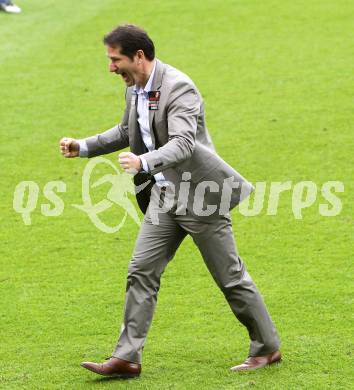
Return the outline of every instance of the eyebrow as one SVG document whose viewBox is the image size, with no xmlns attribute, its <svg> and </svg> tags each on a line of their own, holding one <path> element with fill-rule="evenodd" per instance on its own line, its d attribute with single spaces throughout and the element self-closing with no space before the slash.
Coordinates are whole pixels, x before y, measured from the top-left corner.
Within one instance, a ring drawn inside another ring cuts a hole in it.
<svg viewBox="0 0 354 390">
<path fill-rule="evenodd" d="M 119 59 L 122 57 L 118 56 L 111 56 L 107 54 L 107 58 L 112 59 Z"/>
</svg>

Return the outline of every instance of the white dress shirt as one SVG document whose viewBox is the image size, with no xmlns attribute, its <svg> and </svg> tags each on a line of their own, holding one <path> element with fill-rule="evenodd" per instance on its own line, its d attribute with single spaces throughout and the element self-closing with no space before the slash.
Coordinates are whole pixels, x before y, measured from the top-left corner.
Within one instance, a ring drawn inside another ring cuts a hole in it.
<svg viewBox="0 0 354 390">
<path fill-rule="evenodd" d="M 152 82 L 155 74 L 156 64 L 155 60 L 153 69 L 147 82 L 144 88 L 134 85 L 134 92 L 138 95 L 137 109 L 138 121 L 143 142 L 150 153 L 154 148 L 150 130 L 149 117 L 149 105 L 148 92 L 151 92 Z M 154 175 L 157 184 L 161 186 L 167 185 L 164 177 L 162 173 L 158 173 Z M 150 172 L 146 161 L 142 156 L 141 159 L 143 168 L 146 172 Z"/>
</svg>

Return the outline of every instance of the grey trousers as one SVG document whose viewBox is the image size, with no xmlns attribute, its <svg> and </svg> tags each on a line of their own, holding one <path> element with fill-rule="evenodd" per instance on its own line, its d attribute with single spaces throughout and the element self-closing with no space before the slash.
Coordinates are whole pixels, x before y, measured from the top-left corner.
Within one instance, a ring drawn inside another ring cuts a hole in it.
<svg viewBox="0 0 354 390">
<path fill-rule="evenodd" d="M 280 342 L 275 327 L 268 313 L 262 298 L 237 252 L 232 230 L 231 219 L 227 216 L 220 216 L 217 220 L 207 221 L 202 221 L 190 215 L 178 215 L 172 212 L 158 213 L 158 223 L 151 217 L 158 200 L 153 194 L 138 236 L 133 256 L 129 266 L 128 273 L 124 316 L 124 320 L 118 342 L 112 356 L 136 363 L 141 363 L 143 346 L 153 317 L 162 273 L 187 234 L 191 235 L 201 254 L 207 267 L 216 283 L 223 293 L 232 311 L 239 321 L 247 328 L 250 339 L 249 356 L 260 356 L 279 350 Z"/>
</svg>

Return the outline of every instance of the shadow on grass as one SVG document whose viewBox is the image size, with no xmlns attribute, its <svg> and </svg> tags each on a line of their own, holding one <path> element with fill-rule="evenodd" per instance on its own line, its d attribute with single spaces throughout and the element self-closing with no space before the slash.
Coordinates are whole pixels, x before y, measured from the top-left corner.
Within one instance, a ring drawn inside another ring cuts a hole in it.
<svg viewBox="0 0 354 390">
<path fill-rule="evenodd" d="M 112 382 L 125 382 L 125 383 L 129 381 L 137 381 L 141 378 L 139 377 L 122 377 L 117 376 L 113 377 L 104 377 L 94 378 L 91 380 L 87 380 L 86 383 L 89 383 L 94 385 L 98 385 L 103 383 Z"/>
</svg>

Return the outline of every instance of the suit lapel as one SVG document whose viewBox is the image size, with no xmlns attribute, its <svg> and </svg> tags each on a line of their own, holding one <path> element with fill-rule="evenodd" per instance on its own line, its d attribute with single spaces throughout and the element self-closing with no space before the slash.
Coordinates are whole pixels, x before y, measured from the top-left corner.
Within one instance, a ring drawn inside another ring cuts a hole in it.
<svg viewBox="0 0 354 390">
<path fill-rule="evenodd" d="M 160 89 L 162 84 L 162 79 L 164 71 L 164 67 L 162 62 L 157 59 L 156 60 L 156 65 L 154 77 L 152 82 L 151 91 L 156 91 Z M 155 113 L 155 110 L 149 110 L 149 125 L 152 141 L 155 149 L 155 137 L 153 129 L 153 121 Z"/>
<path fill-rule="evenodd" d="M 138 97 L 136 93 L 132 92 L 130 104 L 129 123 L 128 125 L 129 131 L 130 146 L 133 153 L 140 155 L 146 152 L 146 148 L 143 142 L 141 135 L 140 128 L 138 123 L 137 110 Z M 164 66 L 162 62 L 156 59 L 156 65 L 155 72 L 151 87 L 151 91 L 155 91 L 160 90 L 162 83 L 162 79 L 164 71 Z M 153 122 L 155 110 L 149 110 L 149 126 L 152 142 L 155 149 L 155 135 L 153 129 Z"/>
<path fill-rule="evenodd" d="M 132 152 L 138 155 L 142 154 L 146 152 L 141 135 L 139 125 L 137 119 L 137 95 L 133 92 L 131 96 L 131 103 L 130 108 L 129 121 L 128 125 L 129 133 L 130 147 Z"/>
</svg>

